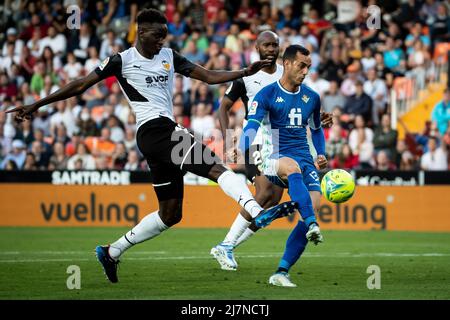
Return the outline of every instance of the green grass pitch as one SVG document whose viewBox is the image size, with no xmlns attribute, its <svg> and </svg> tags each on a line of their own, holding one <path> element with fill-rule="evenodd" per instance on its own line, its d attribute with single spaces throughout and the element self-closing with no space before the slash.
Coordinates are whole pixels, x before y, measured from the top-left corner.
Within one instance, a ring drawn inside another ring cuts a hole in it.
<svg viewBox="0 0 450 320">
<path fill-rule="evenodd" d="M 318 246 L 309 245 L 301 259 L 291 270 L 291 279 L 298 284 L 298 288 L 282 288 L 269 286 L 266 281 L 275 269 L 282 254 L 290 230 L 263 230 L 236 250 L 236 258 L 240 266 L 237 272 L 222 271 L 215 260 L 209 255 L 210 248 L 224 237 L 226 229 L 173 229 L 150 241 L 137 245 L 124 255 L 119 268 L 119 283 L 113 285 L 107 281 L 94 255 L 95 246 L 113 241 L 125 232 L 127 228 L 0 228 L 0 299 L 259 299 L 450 299 L 450 233 L 428 233 L 369 231 L 324 231 L 325 242 Z M 81 271 L 81 290 L 67 290 L 66 281 L 70 275 L 66 272 L 69 265 L 78 265 Z M 381 271 L 381 289 L 368 290 L 367 285 L 369 265 L 378 265 Z"/>
</svg>

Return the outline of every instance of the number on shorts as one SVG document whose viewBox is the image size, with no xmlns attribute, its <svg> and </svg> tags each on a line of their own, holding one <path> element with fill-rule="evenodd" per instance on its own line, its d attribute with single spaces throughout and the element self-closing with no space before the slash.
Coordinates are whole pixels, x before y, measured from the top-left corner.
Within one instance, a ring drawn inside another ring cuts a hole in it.
<svg viewBox="0 0 450 320">
<path fill-rule="evenodd" d="M 309 173 L 311 174 L 310 175 L 315 181 L 319 181 L 319 178 L 317 172 L 313 171 Z"/>
<path fill-rule="evenodd" d="M 252 155 L 254 161 L 254 165 L 258 165 L 257 166 L 262 163 L 262 160 L 260 151 L 254 151 Z"/>
</svg>

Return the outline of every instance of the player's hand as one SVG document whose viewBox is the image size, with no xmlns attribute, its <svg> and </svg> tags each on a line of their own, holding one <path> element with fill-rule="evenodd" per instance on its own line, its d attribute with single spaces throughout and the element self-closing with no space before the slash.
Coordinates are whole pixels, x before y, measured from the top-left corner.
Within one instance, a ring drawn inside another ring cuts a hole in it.
<svg viewBox="0 0 450 320">
<path fill-rule="evenodd" d="M 18 122 L 22 122 L 28 120 L 30 120 L 32 115 L 39 108 L 34 104 L 30 104 L 32 105 L 20 106 L 4 112 L 7 113 L 11 113 L 16 112 L 15 119 Z"/>
<path fill-rule="evenodd" d="M 238 152 L 237 148 L 233 147 L 226 151 L 226 161 L 229 162 L 233 163 L 237 163 L 238 156 Z"/>
<path fill-rule="evenodd" d="M 322 111 L 320 115 L 321 119 L 321 123 L 322 127 L 327 128 L 328 128 L 332 127 L 333 123 L 333 117 L 332 113 L 323 112 Z"/>
<path fill-rule="evenodd" d="M 256 73 L 263 68 L 266 67 L 270 66 L 272 62 L 272 60 L 266 59 L 264 60 L 257 61 L 253 63 L 246 68 L 247 72 L 246 76 L 250 76 Z"/>
<path fill-rule="evenodd" d="M 318 155 L 315 164 L 316 168 L 319 170 L 325 169 L 327 166 L 328 162 L 325 156 L 323 155 Z"/>
</svg>

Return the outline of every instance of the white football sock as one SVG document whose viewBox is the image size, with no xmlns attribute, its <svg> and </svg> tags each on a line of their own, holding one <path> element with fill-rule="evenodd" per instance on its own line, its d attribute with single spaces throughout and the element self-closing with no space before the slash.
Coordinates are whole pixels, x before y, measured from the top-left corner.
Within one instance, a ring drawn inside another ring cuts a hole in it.
<svg viewBox="0 0 450 320">
<path fill-rule="evenodd" d="M 241 179 L 233 172 L 230 170 L 228 170 L 218 177 L 218 183 L 222 189 L 227 195 L 231 197 L 253 217 L 253 218 L 257 216 L 263 209 L 256 201 L 253 197 L 245 182 Z"/>
<path fill-rule="evenodd" d="M 136 226 L 115 242 L 111 244 L 109 249 L 109 253 L 112 258 L 116 260 L 129 248 L 136 244 L 153 238 L 168 228 L 163 222 L 160 217 L 158 211 L 146 215 Z"/>
<path fill-rule="evenodd" d="M 222 243 L 226 245 L 228 245 L 235 246 L 238 239 L 250 225 L 251 223 L 252 222 L 248 221 L 239 213 L 236 218 L 231 227 L 223 242 Z"/>
<path fill-rule="evenodd" d="M 240 236 L 235 245 L 235 247 L 239 246 L 240 244 L 244 242 L 248 239 L 255 234 L 255 231 L 254 231 L 249 228 L 247 228 L 241 236 Z"/>
</svg>

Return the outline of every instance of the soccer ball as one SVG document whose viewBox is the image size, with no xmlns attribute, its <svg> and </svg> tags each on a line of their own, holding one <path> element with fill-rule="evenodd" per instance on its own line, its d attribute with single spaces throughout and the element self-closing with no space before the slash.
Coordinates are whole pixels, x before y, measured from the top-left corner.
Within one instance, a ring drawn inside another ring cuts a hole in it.
<svg viewBox="0 0 450 320">
<path fill-rule="evenodd" d="M 355 189 L 355 182 L 351 174 L 346 171 L 342 169 L 334 169 L 326 173 L 322 179 L 321 184 L 321 188 L 322 192 L 326 199 L 334 203 L 342 203 L 348 200 L 353 196 Z"/>
</svg>

